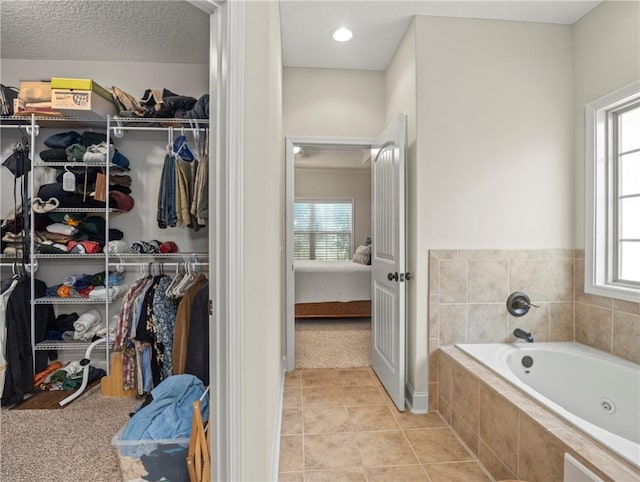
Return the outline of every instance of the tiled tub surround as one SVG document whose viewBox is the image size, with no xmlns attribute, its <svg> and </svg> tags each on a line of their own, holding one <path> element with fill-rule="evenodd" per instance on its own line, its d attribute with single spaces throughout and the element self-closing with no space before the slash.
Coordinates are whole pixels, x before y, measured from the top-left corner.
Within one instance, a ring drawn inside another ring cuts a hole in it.
<svg viewBox="0 0 640 482">
<path fill-rule="evenodd" d="M 455 347 L 448 346 L 438 349 L 438 375 L 441 382 L 438 405 L 440 413 L 496 480 L 516 478 L 533 482 L 563 481 L 563 455 L 568 452 L 606 481 L 630 482 L 640 480 L 640 472 L 551 413 L 525 394 Z"/>
<path fill-rule="evenodd" d="M 439 346 L 453 345 L 457 343 L 497 343 L 515 341 L 512 333 L 516 326 L 531 332 L 536 341 L 578 341 L 640 364 L 640 303 L 627 302 L 584 293 L 584 251 L 568 249 L 545 249 L 541 250 L 430 250 L 429 258 L 429 393 L 437 394 L 438 370 L 436 352 Z M 532 308 L 526 316 L 516 318 L 509 315 L 505 307 L 507 296 L 514 291 L 524 291 L 541 308 Z M 437 409 L 437 396 L 430 396 L 430 409 Z"/>
</svg>

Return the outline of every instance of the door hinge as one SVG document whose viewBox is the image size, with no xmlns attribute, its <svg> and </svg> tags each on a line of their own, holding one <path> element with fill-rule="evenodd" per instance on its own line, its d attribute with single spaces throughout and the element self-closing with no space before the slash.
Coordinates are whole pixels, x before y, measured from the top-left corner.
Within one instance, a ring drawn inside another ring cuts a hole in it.
<svg viewBox="0 0 640 482">
<path fill-rule="evenodd" d="M 208 308 L 208 312 L 209 316 L 213 316 L 213 301 L 210 299 L 209 299 L 207 304 Z"/>
</svg>

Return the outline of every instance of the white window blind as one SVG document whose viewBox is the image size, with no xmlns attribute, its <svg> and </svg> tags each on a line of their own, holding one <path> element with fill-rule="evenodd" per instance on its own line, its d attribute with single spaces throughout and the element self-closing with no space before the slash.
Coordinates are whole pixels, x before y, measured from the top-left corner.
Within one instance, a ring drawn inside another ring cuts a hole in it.
<svg viewBox="0 0 640 482">
<path fill-rule="evenodd" d="M 295 259 L 306 260 L 346 260 L 351 258 L 352 250 L 353 200 L 310 200 L 306 199 L 294 201 L 294 253 Z"/>
</svg>

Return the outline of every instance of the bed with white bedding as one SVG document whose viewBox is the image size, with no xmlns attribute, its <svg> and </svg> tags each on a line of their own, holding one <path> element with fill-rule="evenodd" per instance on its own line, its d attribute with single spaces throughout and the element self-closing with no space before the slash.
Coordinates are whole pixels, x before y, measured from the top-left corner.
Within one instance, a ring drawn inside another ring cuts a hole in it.
<svg viewBox="0 0 640 482">
<path fill-rule="evenodd" d="M 295 273 L 295 318 L 318 318 L 367 317 L 371 316 L 371 266 L 359 264 L 350 260 L 334 261 L 315 261 L 299 260 L 294 263 Z"/>
</svg>

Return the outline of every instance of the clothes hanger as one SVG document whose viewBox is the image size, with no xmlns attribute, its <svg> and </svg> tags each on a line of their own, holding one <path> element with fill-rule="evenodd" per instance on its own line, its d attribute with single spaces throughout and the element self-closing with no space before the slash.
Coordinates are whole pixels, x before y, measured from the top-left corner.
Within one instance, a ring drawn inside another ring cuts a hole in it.
<svg viewBox="0 0 640 482">
<path fill-rule="evenodd" d="M 186 273 L 186 269 L 183 269 L 183 264 L 178 264 L 177 267 L 176 275 L 173 279 L 164 294 L 169 298 L 175 298 L 178 296 L 174 292 L 174 290 L 183 278 L 185 273 Z"/>
<path fill-rule="evenodd" d="M 181 281 L 175 290 L 177 296 L 184 296 L 189 288 L 195 280 L 197 273 L 193 271 L 191 262 L 186 262 L 186 268 L 187 272 L 185 277 Z"/>
</svg>

